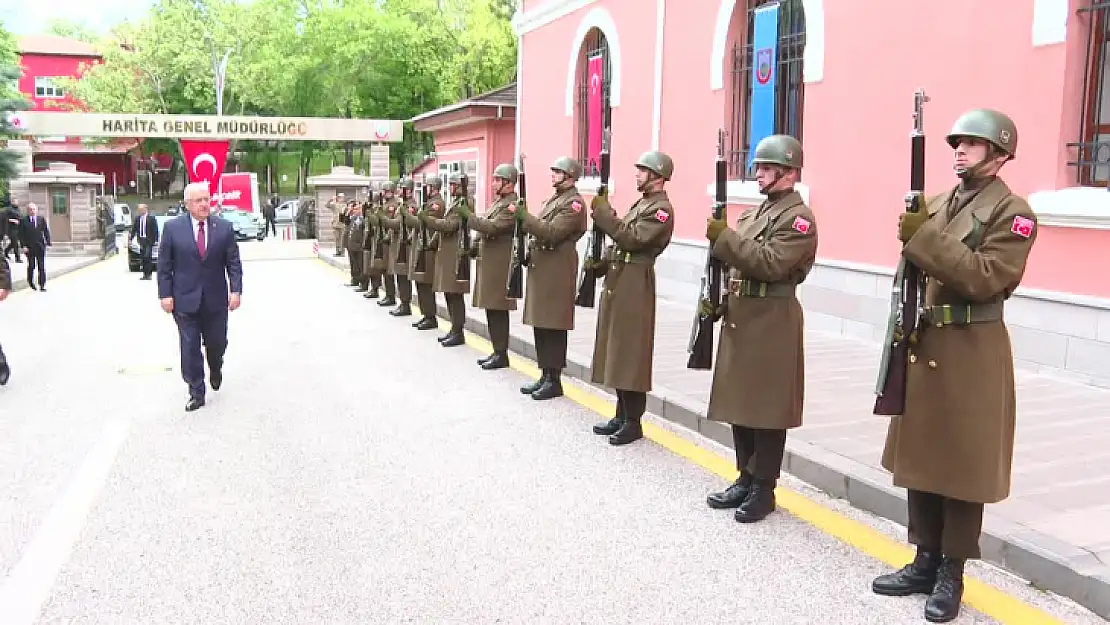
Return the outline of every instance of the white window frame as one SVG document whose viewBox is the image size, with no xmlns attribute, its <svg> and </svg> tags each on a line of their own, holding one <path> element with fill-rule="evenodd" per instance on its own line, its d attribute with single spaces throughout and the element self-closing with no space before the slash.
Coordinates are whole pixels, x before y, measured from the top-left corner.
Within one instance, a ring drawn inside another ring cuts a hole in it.
<svg viewBox="0 0 1110 625">
<path fill-rule="evenodd" d="M 35 98 L 44 99 L 60 99 L 65 97 L 65 93 L 63 89 L 53 84 L 56 77 L 50 76 L 36 76 L 34 80 L 34 90 Z"/>
</svg>

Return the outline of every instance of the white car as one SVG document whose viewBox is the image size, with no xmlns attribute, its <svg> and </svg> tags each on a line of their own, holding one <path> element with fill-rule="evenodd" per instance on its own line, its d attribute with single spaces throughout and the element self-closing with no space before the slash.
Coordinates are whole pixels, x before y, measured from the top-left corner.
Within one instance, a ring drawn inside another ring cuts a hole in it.
<svg viewBox="0 0 1110 625">
<path fill-rule="evenodd" d="M 256 215 L 246 211 L 235 209 L 224 208 L 219 214 L 220 217 L 230 222 L 233 227 L 238 241 L 257 240 L 261 241 L 265 236 L 265 231 L 262 225 L 262 219 L 260 215 Z"/>
<path fill-rule="evenodd" d="M 113 213 L 114 225 L 117 232 L 125 230 L 132 225 L 132 217 L 129 205 L 126 203 L 116 203 L 113 207 Z"/>
<path fill-rule="evenodd" d="M 277 208 L 275 212 L 275 222 L 290 222 L 295 220 L 297 216 L 299 208 L 299 200 L 294 199 L 283 202 Z"/>
</svg>

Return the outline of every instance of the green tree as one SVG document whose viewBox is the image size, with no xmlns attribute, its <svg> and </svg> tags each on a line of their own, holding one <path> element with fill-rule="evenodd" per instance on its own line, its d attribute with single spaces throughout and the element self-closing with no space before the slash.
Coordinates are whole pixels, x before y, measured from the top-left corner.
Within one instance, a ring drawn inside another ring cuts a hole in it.
<svg viewBox="0 0 1110 625">
<path fill-rule="evenodd" d="M 98 37 L 96 33 L 86 25 L 66 18 L 54 18 L 49 21 L 46 29 L 47 33 L 64 37 L 88 43 L 94 43 Z"/>
<path fill-rule="evenodd" d="M 6 139 L 17 136 L 15 130 L 9 122 L 9 115 L 16 111 L 28 109 L 28 104 L 17 91 L 16 84 L 21 74 L 18 63 L 14 38 L 0 23 L 0 143 L 6 144 Z M 9 180 L 17 175 L 18 155 L 7 149 L 4 144 L 0 149 L 0 190 L 6 193 Z"/>
</svg>

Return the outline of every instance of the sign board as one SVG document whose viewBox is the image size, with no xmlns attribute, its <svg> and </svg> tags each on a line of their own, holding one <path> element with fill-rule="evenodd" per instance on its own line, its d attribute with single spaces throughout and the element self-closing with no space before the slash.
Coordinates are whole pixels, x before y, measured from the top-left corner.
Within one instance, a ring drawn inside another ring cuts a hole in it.
<svg viewBox="0 0 1110 625">
<path fill-rule="evenodd" d="M 389 179 L 390 167 L 389 157 L 390 151 L 388 145 L 372 145 L 370 151 L 369 177 L 376 182 L 385 181 Z"/>
<path fill-rule="evenodd" d="M 301 141 L 401 142 L 403 138 L 403 122 L 399 120 L 378 120 L 331 118 L 229 116 L 204 115 L 180 115 L 79 113 L 56 111 L 22 111 L 9 114 L 9 121 L 16 131 L 25 135 L 44 136 L 200 139 L 239 139 Z"/>
<path fill-rule="evenodd" d="M 257 214 L 260 212 L 257 174 L 250 172 L 236 172 L 234 173 L 223 173 L 220 177 L 218 190 L 211 194 L 212 204 L 219 202 L 225 207 L 233 208 Z"/>
</svg>

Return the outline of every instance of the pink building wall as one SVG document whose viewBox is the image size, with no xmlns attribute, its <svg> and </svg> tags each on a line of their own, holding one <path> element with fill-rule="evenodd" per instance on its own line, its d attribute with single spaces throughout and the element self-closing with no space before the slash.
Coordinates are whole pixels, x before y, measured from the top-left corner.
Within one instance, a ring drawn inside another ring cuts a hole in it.
<svg viewBox="0 0 1110 625">
<path fill-rule="evenodd" d="M 893 19 L 888 0 L 806 1 L 807 57 L 803 131 L 807 162 L 802 179 L 821 225 L 821 258 L 891 268 L 896 263 L 899 245 L 894 232 L 908 182 L 909 133 L 914 89 L 924 87 L 932 100 L 926 105 L 925 128 L 928 135 L 927 192 L 938 193 L 955 184 L 944 136 L 959 113 L 973 107 L 999 108 L 1014 117 L 1019 129 L 1019 157 L 1004 168 L 1002 177 L 1022 196 L 1075 186 L 1075 171 L 1065 163 L 1074 156 L 1065 144 L 1078 139 L 1088 21 L 1075 15 L 1082 1 L 1072 0 L 1067 8 L 1066 37 L 1046 41 L 1033 6 L 1059 6 L 1058 0 L 942 0 L 914 5 L 912 19 Z M 568 62 L 582 57 L 581 39 L 589 25 L 600 25 L 609 42 L 614 70 L 613 134 L 613 201 L 621 213 L 636 199 L 632 165 L 641 152 L 652 148 L 656 95 L 657 0 L 598 0 L 593 2 L 525 1 L 524 15 L 551 12 L 552 18 L 522 35 L 519 138 L 533 181 L 547 180 L 547 166 L 558 156 L 578 151 L 574 106 L 567 112 Z M 669 191 L 676 208 L 676 239 L 702 242 L 709 208 L 717 128 L 729 126 L 731 48 L 745 20 L 745 1 L 737 0 L 731 14 L 721 10 L 733 0 L 665 0 L 658 132 L 659 146 L 677 163 Z M 1104 230 L 1042 224 L 1024 287 L 1110 297 L 1110 284 L 1102 268 L 1110 264 L 1110 240 Z M 724 88 L 710 86 L 719 13 L 731 20 L 722 63 L 717 65 Z M 563 15 L 556 5 L 578 8 Z M 735 218 L 743 208 L 732 206 L 729 218 Z M 578 69 L 574 71 L 568 88 L 574 89 Z"/>
<path fill-rule="evenodd" d="M 515 162 L 514 147 L 515 149 L 514 122 L 510 120 L 489 120 L 435 131 L 435 147 L 437 163 L 454 161 L 477 160 L 478 172 L 477 179 L 471 182 L 476 202 L 482 213 L 491 202 L 489 184 L 493 171 L 497 165 L 503 162 Z M 431 169 L 428 173 L 434 175 L 435 169 Z"/>
</svg>

